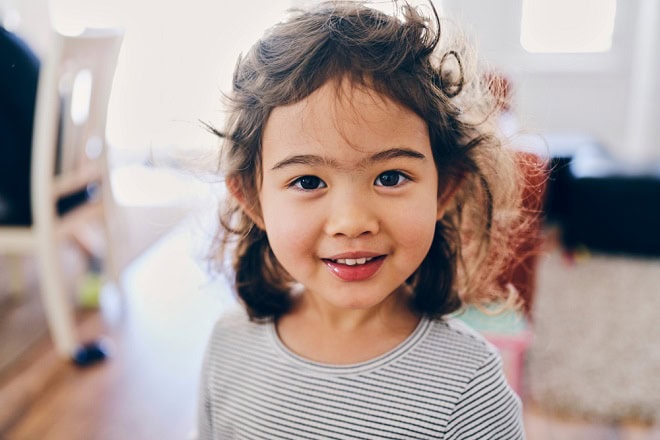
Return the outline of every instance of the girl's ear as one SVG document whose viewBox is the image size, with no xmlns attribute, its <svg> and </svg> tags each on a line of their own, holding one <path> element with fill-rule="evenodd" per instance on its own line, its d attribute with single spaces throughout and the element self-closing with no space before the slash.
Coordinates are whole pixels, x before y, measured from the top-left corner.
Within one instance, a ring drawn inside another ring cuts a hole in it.
<svg viewBox="0 0 660 440">
<path fill-rule="evenodd" d="M 227 188 L 232 195 L 238 202 L 245 213 L 254 223 L 257 227 L 263 230 L 265 229 L 264 223 L 259 211 L 258 207 L 253 204 L 246 196 L 243 186 L 238 177 L 235 176 L 227 178 L 226 183 Z"/>
<path fill-rule="evenodd" d="M 443 217 L 447 209 L 453 201 L 456 194 L 460 188 L 463 181 L 462 177 L 456 179 L 447 187 L 444 190 L 438 197 L 437 209 L 437 213 L 436 220 L 441 220 Z"/>
</svg>

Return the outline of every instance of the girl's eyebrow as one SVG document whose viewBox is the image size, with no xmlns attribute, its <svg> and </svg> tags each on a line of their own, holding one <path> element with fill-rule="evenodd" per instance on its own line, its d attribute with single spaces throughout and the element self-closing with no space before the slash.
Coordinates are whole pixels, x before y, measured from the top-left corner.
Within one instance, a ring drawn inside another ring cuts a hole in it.
<svg viewBox="0 0 660 440">
<path fill-rule="evenodd" d="M 316 155 L 306 155 L 295 155 L 289 156 L 275 164 L 270 170 L 278 170 L 293 165 L 319 166 L 320 165 L 335 168 L 340 168 L 339 164 L 336 160 Z M 425 160 L 427 156 L 415 150 L 407 148 L 392 148 L 377 153 L 360 161 L 357 167 L 363 167 L 374 163 L 381 162 L 397 158 L 411 158 L 421 160 Z"/>
</svg>

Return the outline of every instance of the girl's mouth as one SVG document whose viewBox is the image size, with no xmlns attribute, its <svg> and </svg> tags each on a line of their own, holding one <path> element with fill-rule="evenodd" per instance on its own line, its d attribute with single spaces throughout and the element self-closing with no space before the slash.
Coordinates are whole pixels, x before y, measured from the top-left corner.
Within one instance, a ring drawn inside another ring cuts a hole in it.
<svg viewBox="0 0 660 440">
<path fill-rule="evenodd" d="M 362 258 L 352 259 L 348 258 L 344 259 L 341 259 L 329 260 L 339 264 L 344 264 L 349 266 L 360 265 L 364 264 L 372 260 L 375 257 L 369 257 L 367 258 Z"/>
<path fill-rule="evenodd" d="M 382 265 L 386 255 L 372 257 L 350 258 L 324 259 L 322 260 L 334 275 L 344 281 L 360 281 L 365 280 L 373 276 Z"/>
</svg>

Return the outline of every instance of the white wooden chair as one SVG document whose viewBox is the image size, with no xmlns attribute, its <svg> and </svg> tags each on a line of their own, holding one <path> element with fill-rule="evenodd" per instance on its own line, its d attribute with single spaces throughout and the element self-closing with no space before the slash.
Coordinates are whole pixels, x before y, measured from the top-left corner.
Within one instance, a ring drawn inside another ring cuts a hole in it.
<svg viewBox="0 0 660 440">
<path fill-rule="evenodd" d="M 41 294 L 51 336 L 58 353 L 79 363 L 96 360 L 102 357 L 92 344 L 81 345 L 76 337 L 72 296 L 67 291 L 60 260 L 59 243 L 99 214 L 106 232 L 107 248 L 105 266 L 106 276 L 118 282 L 118 272 L 113 260 L 112 244 L 108 214 L 113 202 L 108 177 L 106 150 L 106 119 L 108 103 L 123 32 L 117 29 L 88 29 L 80 35 L 68 36 L 53 32 L 51 43 L 42 61 L 38 85 L 32 145 L 31 190 L 32 224 L 28 226 L 0 226 L 0 253 L 12 255 L 34 254 L 36 258 Z M 85 189 L 91 184 L 100 184 L 99 197 L 92 198 L 63 214 L 58 214 L 57 203 L 62 198 Z"/>
</svg>

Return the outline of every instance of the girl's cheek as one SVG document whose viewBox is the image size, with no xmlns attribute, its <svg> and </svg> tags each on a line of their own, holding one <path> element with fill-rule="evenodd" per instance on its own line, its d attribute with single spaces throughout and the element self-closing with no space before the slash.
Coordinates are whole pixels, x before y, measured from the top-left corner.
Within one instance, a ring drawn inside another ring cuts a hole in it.
<svg viewBox="0 0 660 440">
<path fill-rule="evenodd" d="M 272 214 L 266 224 L 266 231 L 272 246 L 282 250 L 294 250 L 308 245 L 311 239 L 314 222 L 310 216 L 293 210 L 278 210 Z"/>
</svg>

